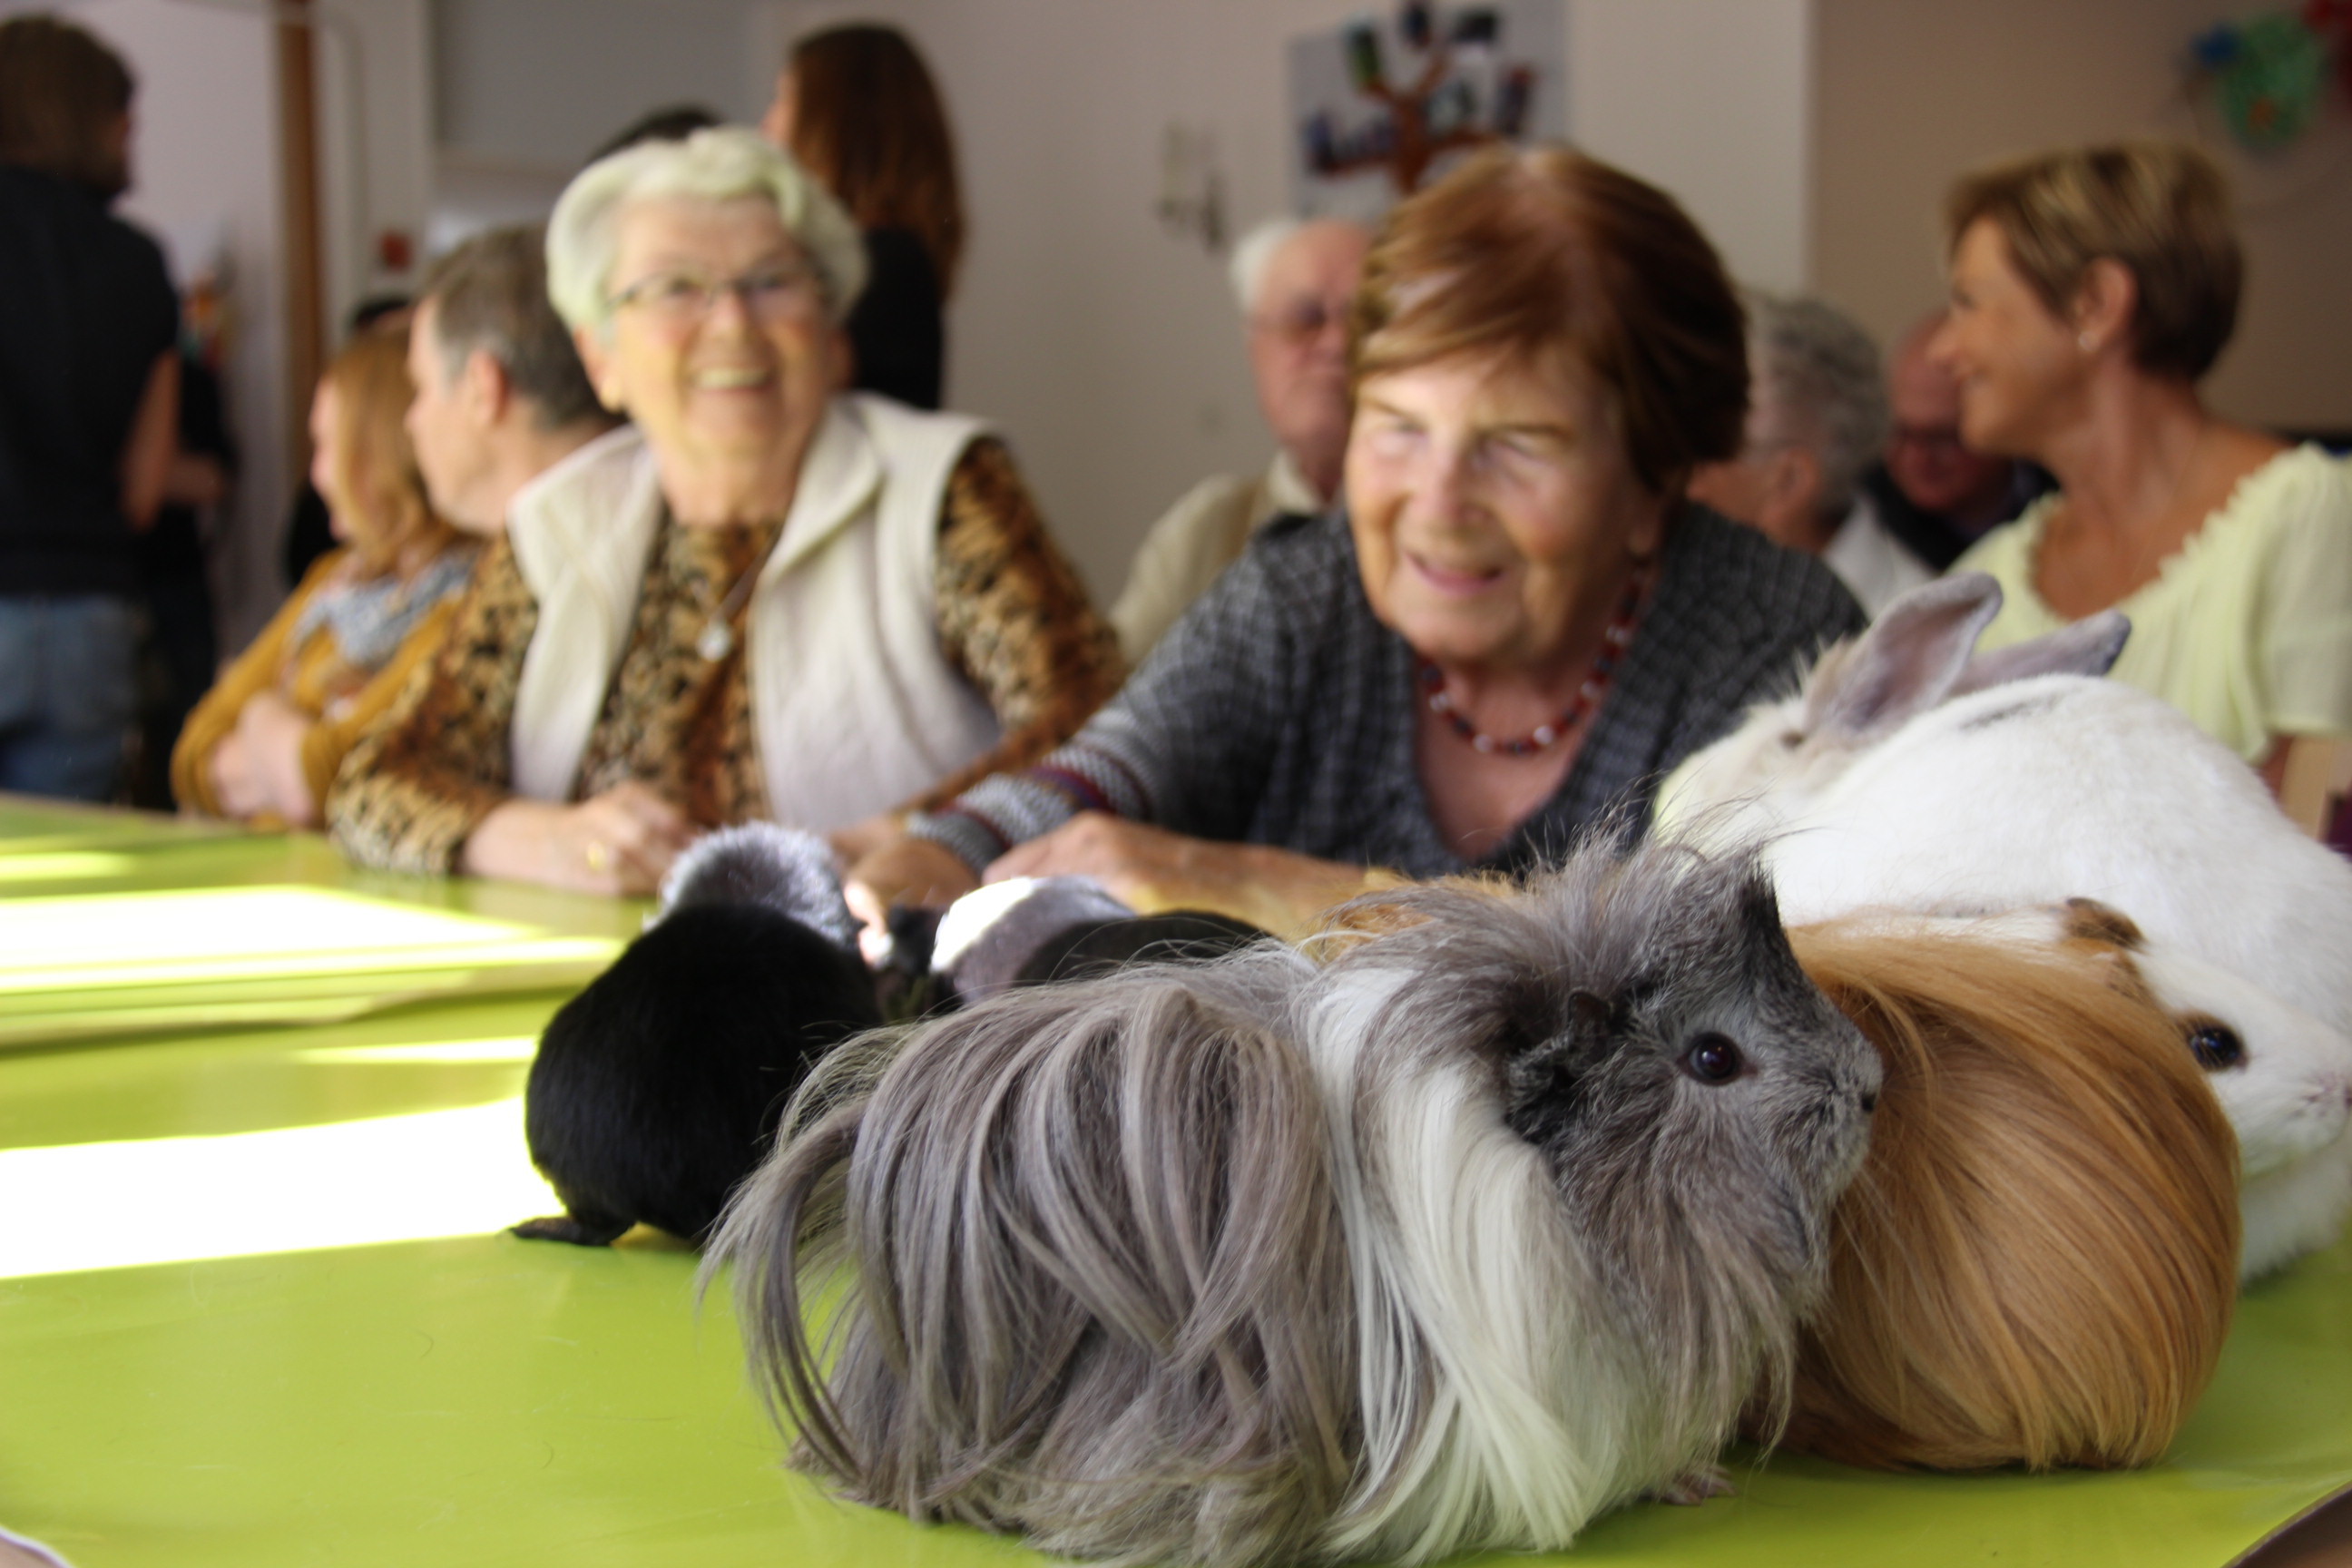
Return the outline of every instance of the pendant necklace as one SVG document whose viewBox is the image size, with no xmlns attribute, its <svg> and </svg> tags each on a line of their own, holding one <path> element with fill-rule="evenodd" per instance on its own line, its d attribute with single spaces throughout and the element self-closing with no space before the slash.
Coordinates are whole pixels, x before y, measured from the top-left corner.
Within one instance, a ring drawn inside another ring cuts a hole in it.
<svg viewBox="0 0 2352 1568">
<path fill-rule="evenodd" d="M 1591 714 L 1607 690 L 1624 647 L 1630 643 L 1652 575 L 1651 563 L 1646 558 L 1636 563 L 1616 610 L 1603 632 L 1601 647 L 1573 700 L 1552 721 L 1520 737 L 1500 738 L 1484 733 L 1464 715 L 1446 690 L 1444 674 L 1435 663 L 1425 658 L 1420 660 L 1419 678 L 1430 710 L 1441 717 L 1456 735 L 1479 752 L 1527 756 L 1543 752 L 1570 732 Z"/>
<path fill-rule="evenodd" d="M 705 662 L 716 663 L 727 658 L 736 647 L 738 639 L 730 623 L 740 609 L 758 574 L 762 558 L 756 556 L 740 574 L 736 583 L 699 631 L 694 641 L 695 650 Z"/>
</svg>

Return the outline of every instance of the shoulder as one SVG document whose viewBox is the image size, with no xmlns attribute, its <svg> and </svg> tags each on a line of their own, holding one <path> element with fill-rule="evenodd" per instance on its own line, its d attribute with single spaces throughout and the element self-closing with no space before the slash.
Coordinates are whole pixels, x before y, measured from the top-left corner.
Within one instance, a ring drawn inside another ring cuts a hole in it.
<svg viewBox="0 0 2352 1568">
<path fill-rule="evenodd" d="M 2242 516 L 2275 529 L 2316 531 L 2352 539 L 2352 458 L 2336 458 L 2316 445 L 2307 444 L 2283 451 L 2242 479 L 2213 521 L 2224 521 Z"/>
<path fill-rule="evenodd" d="M 986 420 L 966 414 L 919 409 L 885 395 L 869 392 L 850 392 L 836 396 L 835 407 L 856 426 L 886 461 L 932 456 L 951 461 L 971 457 L 967 448 L 994 433 Z"/>
<path fill-rule="evenodd" d="M 1780 647 L 1816 644 L 1858 630 L 1864 622 L 1860 609 L 1834 573 L 1818 559 L 1780 546 L 1754 530 L 1731 523 L 1705 508 L 1685 503 L 1669 533 L 1653 615 L 1721 645 Z"/>
</svg>

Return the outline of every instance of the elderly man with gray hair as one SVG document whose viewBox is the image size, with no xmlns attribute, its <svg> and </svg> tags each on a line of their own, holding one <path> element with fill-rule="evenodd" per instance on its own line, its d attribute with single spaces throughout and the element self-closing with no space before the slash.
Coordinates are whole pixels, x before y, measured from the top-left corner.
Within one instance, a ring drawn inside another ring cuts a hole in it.
<svg viewBox="0 0 2352 1568">
<path fill-rule="evenodd" d="M 1321 511 L 1338 494 L 1349 421 L 1347 374 L 1347 312 L 1370 236 L 1357 224 L 1277 218 L 1255 227 L 1234 247 L 1230 277 L 1244 319 L 1253 378 L 1261 408 L 1276 438 L 1277 451 L 1268 469 L 1255 477 L 1216 475 L 1202 481 L 1177 501 L 1149 531 L 1109 617 L 1128 662 L 1136 665 L 1182 613 L 1241 552 L 1258 528 L 1278 514 Z"/>
<path fill-rule="evenodd" d="M 1688 483 L 1689 497 L 1794 549 L 1822 557 L 1872 616 L 1895 596 L 1935 574 L 1883 527 L 1861 480 L 1883 444 L 1889 417 L 1878 350 L 1865 330 L 1818 299 L 1778 297 L 1750 290 L 1745 300 L 1749 315 L 1750 401 L 1742 451 L 1728 460 L 1700 466 Z"/>
<path fill-rule="evenodd" d="M 547 298 L 543 227 L 534 225 L 495 229 L 469 239 L 436 262 L 425 279 L 409 339 L 409 372 L 415 391 L 405 421 L 427 489 L 437 510 L 470 533 L 503 532 L 509 503 L 521 488 L 617 423 L 597 400 L 567 329 Z"/>
</svg>

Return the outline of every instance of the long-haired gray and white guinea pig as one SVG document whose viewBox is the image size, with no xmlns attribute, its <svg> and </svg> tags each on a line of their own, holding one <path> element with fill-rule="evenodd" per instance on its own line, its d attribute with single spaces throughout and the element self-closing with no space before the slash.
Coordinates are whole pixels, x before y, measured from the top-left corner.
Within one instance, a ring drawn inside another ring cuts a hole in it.
<svg viewBox="0 0 2352 1568">
<path fill-rule="evenodd" d="M 812 835 L 765 823 L 712 833 L 688 848 L 664 880 L 657 915 L 610 967 L 550 1020 L 526 1084 L 526 1133 L 532 1160 L 566 1205 L 566 1214 L 527 1221 L 513 1228 L 526 1237 L 604 1246 L 640 1221 L 698 1242 L 713 1226 L 728 1196 L 763 1155 L 783 1106 L 816 1059 L 849 1034 L 881 1023 L 871 974 L 855 950 L 856 931 L 824 843 Z"/>
<path fill-rule="evenodd" d="M 1787 1363 L 1796 1319 L 1821 1287 L 1829 1208 L 1861 1159 L 1879 1068 L 1859 1034 L 1802 977 L 1752 862 L 1594 845 L 1524 894 L 1447 888 L 1387 893 L 1346 932 L 1327 966 L 1270 943 L 1209 965 L 1139 965 L 1053 987 L 1018 988 L 897 1036 L 871 1035 L 823 1063 L 793 1104 L 773 1155 L 734 1200 L 705 1268 L 730 1260 L 753 1373 L 803 1466 L 880 1507 L 1021 1533 L 1045 1551 L 1141 1563 L 1421 1562 L 1469 1549 L 1563 1547 L 1597 1511 L 1639 1494 L 1703 1485 L 1757 1377 Z"/>
</svg>

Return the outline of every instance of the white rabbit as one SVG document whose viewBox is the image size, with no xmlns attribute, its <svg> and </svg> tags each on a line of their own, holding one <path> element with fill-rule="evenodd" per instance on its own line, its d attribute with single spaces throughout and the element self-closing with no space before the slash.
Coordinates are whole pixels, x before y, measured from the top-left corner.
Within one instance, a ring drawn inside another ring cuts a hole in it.
<svg viewBox="0 0 2352 1568">
<path fill-rule="evenodd" d="M 2068 906 L 2042 906 L 1990 917 L 1956 919 L 1885 913 L 1871 920 L 1866 929 L 1891 935 L 1912 931 L 2037 948 L 2094 940 L 2116 952 L 2156 1003 L 2180 1022 L 2183 1044 L 2201 1068 L 2239 1141 L 2242 1232 L 2240 1279 L 2253 1279 L 2331 1240 L 2340 1230 L 2352 1194 L 2352 1037 L 2224 969 L 2145 938 L 2127 919 L 2079 899 Z"/>
<path fill-rule="evenodd" d="M 1927 913 L 1980 914 L 2088 897 L 2125 912 L 2156 945 L 2215 964 L 2352 1036 L 2352 864 L 2297 831 L 2246 764 L 2161 700 L 2115 682 L 2072 674 L 2025 674 L 2105 646 L 2081 624 L 2037 645 L 1972 661 L 1969 649 L 2000 598 L 1989 577 L 1932 583 L 1892 605 L 1871 632 L 1818 668 L 1800 702 L 1808 728 L 1769 708 L 1685 765 L 1661 794 L 1660 832 L 1708 843 L 1770 837 L 1769 858 L 1786 919 L 1799 924 L 1880 906 Z"/>
</svg>

